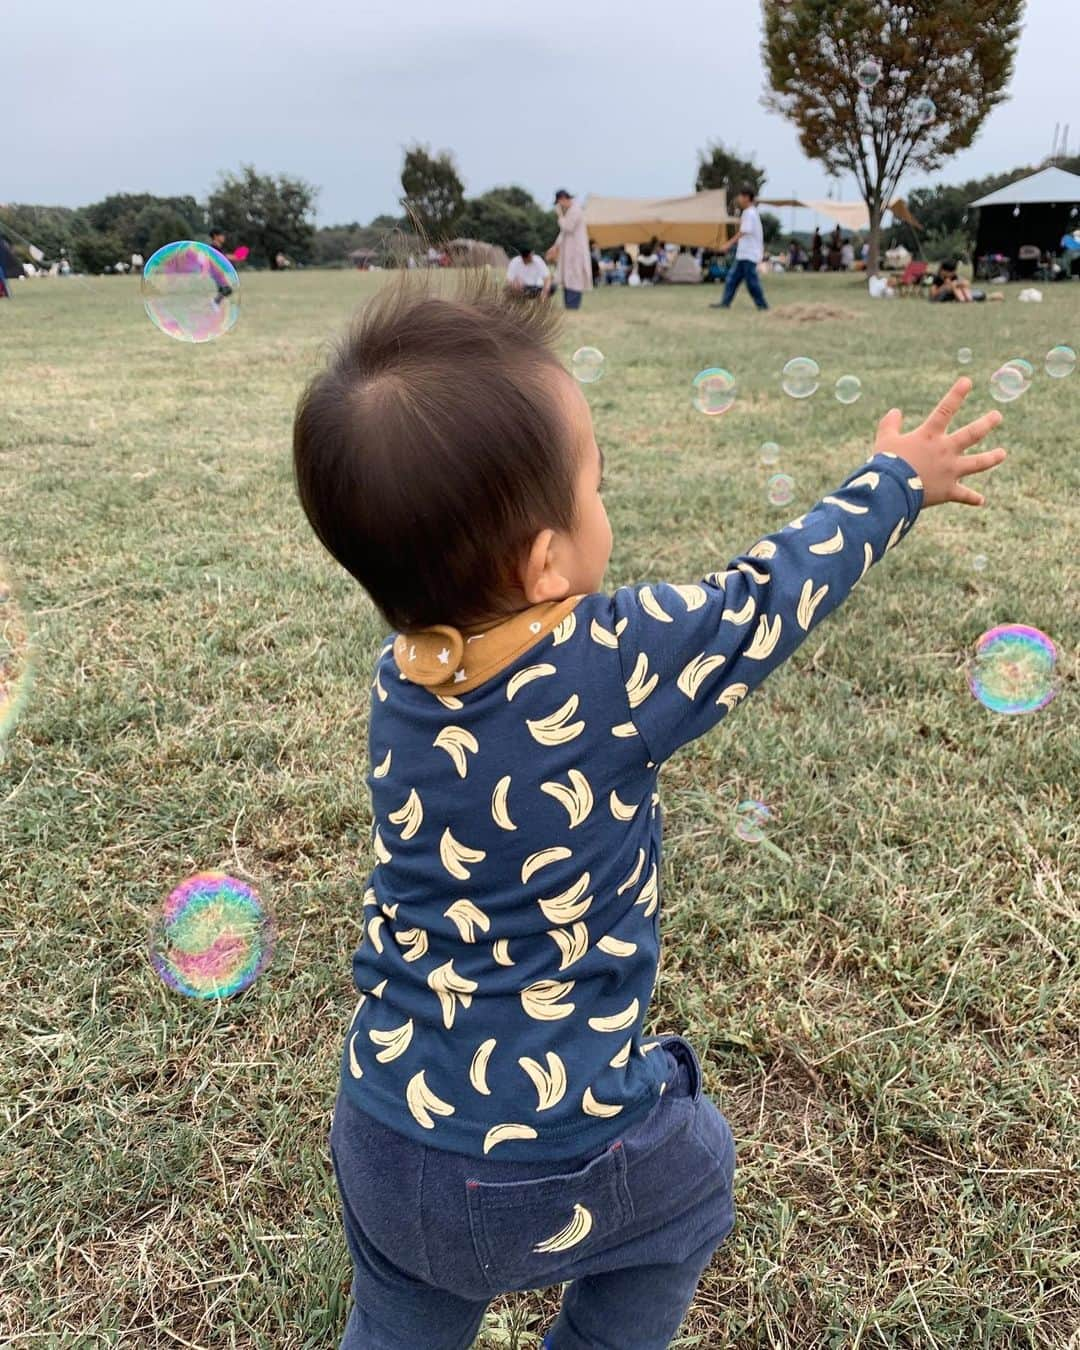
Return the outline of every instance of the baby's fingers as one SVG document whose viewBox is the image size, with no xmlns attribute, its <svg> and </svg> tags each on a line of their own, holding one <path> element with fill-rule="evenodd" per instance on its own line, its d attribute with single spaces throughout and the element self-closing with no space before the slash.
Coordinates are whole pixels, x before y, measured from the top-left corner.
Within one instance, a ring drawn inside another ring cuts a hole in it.
<svg viewBox="0 0 1080 1350">
<path fill-rule="evenodd" d="M 976 507 L 985 506 L 985 499 L 983 495 L 960 483 L 956 483 L 952 487 L 948 501 Z"/>
<path fill-rule="evenodd" d="M 950 448 L 963 452 L 975 445 L 985 437 L 992 429 L 1000 424 L 1002 420 L 1002 414 L 996 410 L 992 410 L 974 421 L 957 430 L 949 439 Z"/>
<path fill-rule="evenodd" d="M 954 384 L 927 419 L 926 426 L 933 432 L 940 434 L 946 432 L 950 422 L 959 410 L 973 388 L 971 380 L 966 377 L 961 377 Z"/>
<path fill-rule="evenodd" d="M 996 449 L 962 457 L 956 467 L 956 473 L 961 477 L 984 472 L 995 467 L 1006 459 L 1007 453 L 1002 447 Z"/>
</svg>

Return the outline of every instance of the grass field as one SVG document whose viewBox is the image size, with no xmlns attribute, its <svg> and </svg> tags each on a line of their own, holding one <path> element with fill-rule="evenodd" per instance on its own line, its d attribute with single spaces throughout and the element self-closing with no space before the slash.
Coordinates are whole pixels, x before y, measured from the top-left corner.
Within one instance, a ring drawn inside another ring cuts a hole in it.
<svg viewBox="0 0 1080 1350">
<path fill-rule="evenodd" d="M 650 1026 L 690 1036 L 739 1141 L 738 1228 L 706 1274 L 678 1347 L 1059 1347 L 1080 1345 L 1080 1057 L 1077 652 L 1080 633 L 1080 377 L 1047 380 L 1040 359 L 1058 341 L 1080 347 L 1080 286 L 1046 287 L 1045 303 L 932 308 L 917 301 L 872 304 L 846 279 L 780 277 L 767 287 L 774 306 L 825 300 L 851 317 L 804 323 L 755 314 L 744 295 L 727 315 L 707 310 L 707 287 L 592 295 L 567 325 L 562 346 L 599 345 L 609 369 L 589 393 L 607 463 L 615 546 L 609 581 L 696 579 L 809 505 L 867 456 L 877 418 L 893 404 L 921 417 L 955 377 L 958 346 L 974 348 L 972 407 L 985 408 L 994 364 L 1022 354 L 1040 369 L 1029 393 L 1004 411 L 1009 460 L 989 483 L 987 510 L 936 509 L 773 679 L 713 736 L 686 749 L 666 769 L 665 949 Z M 345 272 L 246 277 L 241 322 L 226 340 L 193 349 L 152 329 L 131 279 L 27 283 L 0 311 L 0 547 L 36 616 L 40 667 L 22 720 L 0 755 L 0 1297 L 3 1346 L 327 1347 L 344 1326 L 349 1275 L 326 1146 L 342 1035 L 354 1003 L 348 975 L 369 856 L 365 748 L 370 669 L 382 632 L 368 601 L 315 543 L 293 497 L 289 451 L 292 405 L 327 340 L 378 281 Z M 149 912 L 179 878 L 213 866 L 251 877 L 275 906 L 281 935 L 273 969 L 243 997 L 217 1006 L 184 1001 L 161 986 L 144 957 Z M 962 662 L 983 630 L 1012 620 L 1038 626 L 1058 641 L 1064 685 L 1055 703 L 1031 718 L 995 718 L 967 694 Z M 551 1291 L 494 1305 L 479 1345 L 534 1348 L 554 1304 Z M 727 416 L 706 420 L 690 407 L 691 376 L 716 363 L 737 373 L 740 398 Z M 745 796 L 769 802 L 779 854 L 732 838 L 729 810 Z M 757 445 L 775 438 L 797 489 L 790 509 L 768 506 Z M 825 385 L 807 405 L 785 398 L 777 373 L 797 353 L 819 360 Z M 846 371 L 862 376 L 862 401 L 842 407 L 830 387 Z"/>
</svg>

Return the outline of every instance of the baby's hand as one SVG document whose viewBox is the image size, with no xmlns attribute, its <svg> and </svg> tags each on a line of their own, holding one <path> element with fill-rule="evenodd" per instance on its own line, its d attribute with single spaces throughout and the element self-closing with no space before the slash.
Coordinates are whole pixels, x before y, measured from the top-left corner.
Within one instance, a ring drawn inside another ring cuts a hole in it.
<svg viewBox="0 0 1080 1350">
<path fill-rule="evenodd" d="M 984 472 L 1001 463 L 1006 457 L 1006 450 L 999 448 L 973 455 L 965 454 L 1002 421 L 1002 414 L 994 409 L 951 434 L 948 425 L 962 406 L 972 388 L 970 379 L 960 378 L 926 420 L 912 432 L 901 434 L 902 413 L 896 408 L 888 412 L 879 424 L 875 445 L 875 453 L 888 452 L 899 456 L 912 466 L 923 482 L 925 507 L 952 501 L 973 506 L 985 505 L 984 496 L 959 482 L 962 477 Z"/>
</svg>

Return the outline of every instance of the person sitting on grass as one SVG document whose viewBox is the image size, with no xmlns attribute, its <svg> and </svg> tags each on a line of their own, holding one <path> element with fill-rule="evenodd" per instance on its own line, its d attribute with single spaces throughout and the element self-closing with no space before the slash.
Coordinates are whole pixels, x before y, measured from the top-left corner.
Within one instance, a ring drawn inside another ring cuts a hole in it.
<svg viewBox="0 0 1080 1350">
<path fill-rule="evenodd" d="M 987 293 L 979 289 L 973 289 L 967 280 L 959 277 L 955 259 L 947 259 L 941 263 L 938 272 L 932 277 L 929 299 L 935 303 L 953 302 L 966 303 L 987 301 Z M 1003 300 L 1001 294 L 994 294 L 988 298 L 995 300 Z"/>
<path fill-rule="evenodd" d="M 968 454 L 1002 419 L 997 410 L 950 432 L 972 385 L 959 379 L 921 426 L 905 434 L 895 408 L 878 423 L 873 455 L 828 496 L 721 568 L 682 584 L 655 582 L 602 590 L 614 539 L 603 502 L 604 468 L 586 397 L 552 350 L 557 312 L 474 281 L 456 298 L 435 295 L 406 272 L 371 301 L 296 409 L 293 450 L 298 496 L 318 539 L 364 588 L 391 630 L 376 659 L 369 724 L 374 865 L 361 904 L 363 940 L 351 963 L 359 999 L 344 1041 L 330 1144 L 355 1273 L 343 1350 L 460 1350 L 473 1342 L 488 1303 L 502 1293 L 568 1283 L 561 1310 L 544 1343 L 551 1350 L 661 1350 L 675 1336 L 704 1269 L 733 1226 L 734 1145 L 728 1123 L 704 1091 L 699 1057 L 683 1037 L 646 1031 L 659 960 L 662 818 L 656 806 L 659 767 L 683 745 L 708 733 L 774 672 L 910 531 L 926 506 L 984 503 L 963 480 L 1001 463 L 1005 450 Z"/>
<path fill-rule="evenodd" d="M 550 295 L 552 283 L 550 271 L 546 262 L 532 250 L 531 246 L 526 245 L 521 247 L 518 254 L 509 263 L 506 276 L 507 287 L 512 291 L 530 298 L 546 298 Z"/>
</svg>

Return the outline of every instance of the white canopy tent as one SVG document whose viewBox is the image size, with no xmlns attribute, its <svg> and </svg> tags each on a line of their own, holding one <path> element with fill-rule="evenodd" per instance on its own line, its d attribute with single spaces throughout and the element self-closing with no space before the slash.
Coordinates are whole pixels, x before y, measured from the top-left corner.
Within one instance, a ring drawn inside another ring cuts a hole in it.
<svg viewBox="0 0 1080 1350">
<path fill-rule="evenodd" d="M 717 189 L 680 197 L 662 198 L 627 198 L 590 195 L 585 201 L 585 216 L 589 238 L 602 248 L 648 243 L 654 237 L 666 242 L 693 247 L 718 248 L 727 241 L 739 219 L 728 212 L 725 190 Z"/>
<path fill-rule="evenodd" d="M 1080 176 L 1055 167 L 1051 167 L 1017 180 L 969 204 L 972 208 L 976 207 L 1071 203 L 1080 201 Z"/>
</svg>

